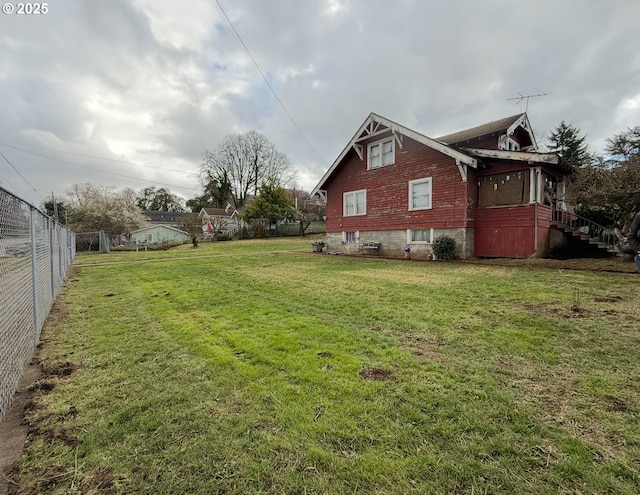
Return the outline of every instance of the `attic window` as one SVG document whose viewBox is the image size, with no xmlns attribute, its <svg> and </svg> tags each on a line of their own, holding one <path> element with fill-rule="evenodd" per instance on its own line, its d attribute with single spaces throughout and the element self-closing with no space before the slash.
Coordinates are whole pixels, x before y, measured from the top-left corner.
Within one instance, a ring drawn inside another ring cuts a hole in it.
<svg viewBox="0 0 640 495">
<path fill-rule="evenodd" d="M 395 145 L 394 138 L 390 137 L 370 144 L 368 146 L 368 168 L 371 169 L 379 168 L 385 166 L 395 164 Z"/>
<path fill-rule="evenodd" d="M 520 151 L 520 146 L 518 142 L 512 138 L 504 135 L 499 138 L 499 150 L 516 151 Z"/>
</svg>

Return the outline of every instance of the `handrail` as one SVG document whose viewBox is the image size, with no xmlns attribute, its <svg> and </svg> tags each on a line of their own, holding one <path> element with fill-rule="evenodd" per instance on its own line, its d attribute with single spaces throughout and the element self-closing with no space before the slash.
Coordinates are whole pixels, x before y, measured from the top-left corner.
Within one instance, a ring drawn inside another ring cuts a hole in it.
<svg viewBox="0 0 640 495">
<path fill-rule="evenodd" d="M 601 247 L 606 247 L 611 251 L 617 251 L 619 248 L 619 240 L 615 230 L 598 224 L 576 214 L 565 210 L 559 209 L 555 204 L 552 210 L 552 222 L 565 226 L 585 236 L 598 242 Z"/>
</svg>

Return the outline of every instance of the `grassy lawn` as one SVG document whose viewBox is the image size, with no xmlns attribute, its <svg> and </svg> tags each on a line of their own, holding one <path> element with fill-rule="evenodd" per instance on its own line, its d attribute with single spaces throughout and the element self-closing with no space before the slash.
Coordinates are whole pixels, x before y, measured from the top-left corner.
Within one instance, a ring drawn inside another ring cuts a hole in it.
<svg viewBox="0 0 640 495">
<path fill-rule="evenodd" d="M 49 322 L 39 357 L 45 372 L 28 411 L 29 441 L 13 476 L 15 493 L 219 494 L 638 494 L 640 483 L 640 310 L 637 298 L 639 283 L 634 275 L 465 263 L 418 262 L 311 254 L 309 238 L 227 242 L 161 252 L 81 255 Z"/>
</svg>

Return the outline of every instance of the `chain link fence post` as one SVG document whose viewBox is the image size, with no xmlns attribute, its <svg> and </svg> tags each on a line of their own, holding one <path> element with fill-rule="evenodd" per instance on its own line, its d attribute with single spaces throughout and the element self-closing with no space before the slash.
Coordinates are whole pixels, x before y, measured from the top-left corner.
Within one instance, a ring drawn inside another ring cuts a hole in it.
<svg viewBox="0 0 640 495">
<path fill-rule="evenodd" d="M 65 281 L 68 270 L 75 257 L 75 234 L 45 215 L 33 206 L 0 187 L 0 422 L 10 407 L 21 375 L 31 360 L 40 339 L 40 335 L 46 318 Z"/>
</svg>

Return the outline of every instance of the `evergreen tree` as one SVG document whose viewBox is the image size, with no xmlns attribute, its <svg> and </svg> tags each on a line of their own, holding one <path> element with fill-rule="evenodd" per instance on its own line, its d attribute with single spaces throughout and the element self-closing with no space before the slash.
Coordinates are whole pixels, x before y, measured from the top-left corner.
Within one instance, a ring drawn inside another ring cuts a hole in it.
<svg viewBox="0 0 640 495">
<path fill-rule="evenodd" d="M 293 203 L 284 189 L 274 181 L 267 181 L 259 189 L 259 195 L 251 205 L 247 208 L 243 217 L 246 220 L 266 220 L 271 223 L 275 223 L 282 220 L 293 221 L 297 219 L 296 211 Z"/>
<path fill-rule="evenodd" d="M 559 154 L 566 162 L 575 167 L 579 167 L 588 164 L 590 158 L 586 141 L 586 137 L 580 135 L 580 129 L 572 125 L 562 121 L 555 131 L 552 131 L 549 140 L 549 150 Z"/>
</svg>

